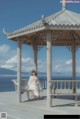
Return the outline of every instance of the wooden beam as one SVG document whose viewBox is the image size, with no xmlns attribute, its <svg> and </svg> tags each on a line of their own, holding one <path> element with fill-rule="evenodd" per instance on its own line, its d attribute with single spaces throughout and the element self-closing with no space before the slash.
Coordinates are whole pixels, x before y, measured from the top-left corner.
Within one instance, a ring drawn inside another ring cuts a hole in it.
<svg viewBox="0 0 80 119">
<path fill-rule="evenodd" d="M 73 31 L 73 33 L 78 39 L 80 42 L 80 36 L 75 32 L 77 31 Z"/>
</svg>

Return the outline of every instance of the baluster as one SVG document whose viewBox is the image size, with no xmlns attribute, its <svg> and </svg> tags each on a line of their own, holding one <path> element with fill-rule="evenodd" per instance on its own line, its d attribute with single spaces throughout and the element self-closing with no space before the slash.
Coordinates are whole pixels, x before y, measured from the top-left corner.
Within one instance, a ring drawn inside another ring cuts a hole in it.
<svg viewBox="0 0 80 119">
<path fill-rule="evenodd" d="M 68 81 L 66 81 L 66 89 L 68 89 Z"/>
<path fill-rule="evenodd" d="M 44 79 L 44 89 L 46 89 L 46 79 Z"/>
<path fill-rule="evenodd" d="M 47 79 L 45 79 L 45 87 L 47 90 Z"/>
<path fill-rule="evenodd" d="M 44 78 L 42 84 L 43 82 L 43 87 L 45 90 L 45 83 Z"/>
<path fill-rule="evenodd" d="M 74 83 L 72 80 L 72 90 L 73 92 Z"/>
<path fill-rule="evenodd" d="M 78 81 L 76 81 L 76 92 L 77 94 L 78 85 Z"/>
<path fill-rule="evenodd" d="M 65 82 L 63 80 L 63 90 L 65 86 Z"/>
<path fill-rule="evenodd" d="M 72 84 L 70 80 L 70 89 L 72 89 Z"/>
<path fill-rule="evenodd" d="M 75 106 L 78 106 L 77 101 L 77 95 L 75 95 Z"/>
<path fill-rule="evenodd" d="M 43 86 L 42 86 L 44 89 L 44 79 L 42 80 Z"/>
<path fill-rule="evenodd" d="M 58 88 L 58 80 L 57 82 L 57 90 Z"/>
<path fill-rule="evenodd" d="M 41 79 L 42 88 L 44 88 L 44 79 Z"/>
<path fill-rule="evenodd" d="M 72 80 L 70 81 L 71 89 L 72 91 Z"/>
<path fill-rule="evenodd" d="M 64 89 L 66 89 L 66 80 L 64 83 Z"/>
<path fill-rule="evenodd" d="M 69 85 L 68 89 L 71 89 L 71 84 L 70 86 L 71 82 L 69 80 Z"/>
<path fill-rule="evenodd" d="M 45 90 L 45 79 L 43 79 L 43 87 Z"/>
<path fill-rule="evenodd" d="M 41 78 L 40 81 L 40 82 L 43 89 L 43 80 Z"/>
<path fill-rule="evenodd" d="M 61 86 L 60 84 L 60 89 L 62 89 L 62 84 L 63 82 L 62 81 L 60 82 Z"/>
<path fill-rule="evenodd" d="M 80 81 L 78 81 L 78 86 L 80 90 Z"/>
<path fill-rule="evenodd" d="M 53 87 L 53 81 L 50 82 L 51 93 L 52 95 L 53 89 L 52 91 Z"/>
<path fill-rule="evenodd" d="M 70 93 L 70 89 L 69 91 L 70 87 L 70 81 L 66 82 L 68 83 L 68 93 Z"/>
<path fill-rule="evenodd" d="M 70 81 L 68 81 L 68 89 L 70 89 Z"/>
<path fill-rule="evenodd" d="M 44 79 L 41 79 L 41 83 L 43 89 L 44 87 Z"/>
<path fill-rule="evenodd" d="M 46 90 L 46 77 L 44 80 L 44 87 Z"/>
<path fill-rule="evenodd" d="M 54 93 L 55 88 L 55 80 L 53 83 L 53 95 L 55 92 Z"/>
</svg>

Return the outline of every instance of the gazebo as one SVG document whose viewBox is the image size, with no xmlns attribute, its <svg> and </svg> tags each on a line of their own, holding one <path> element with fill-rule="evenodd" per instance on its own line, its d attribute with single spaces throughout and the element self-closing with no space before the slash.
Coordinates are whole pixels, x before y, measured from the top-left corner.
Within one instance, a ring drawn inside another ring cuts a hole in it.
<svg viewBox="0 0 80 119">
<path fill-rule="evenodd" d="M 32 24 L 27 26 L 27 27 L 22 28 L 11 33 L 9 33 L 4 30 L 4 34 L 6 34 L 8 39 L 17 42 L 17 46 L 18 64 L 17 74 L 18 86 L 18 102 L 21 102 L 21 48 L 22 44 L 31 45 L 33 47 L 34 53 L 34 59 L 35 69 L 37 72 L 37 60 L 38 50 L 38 46 L 46 46 L 47 44 L 47 106 L 50 107 L 51 107 L 52 104 L 51 101 L 52 98 L 50 94 L 51 94 L 51 86 L 50 82 L 52 79 L 52 46 L 66 46 L 70 48 L 72 52 L 72 80 L 76 80 L 76 49 L 79 45 L 80 47 L 80 14 L 70 11 L 66 9 L 66 0 L 64 0 L 64 2 L 62 4 L 62 10 L 52 15 L 45 18 L 42 16 L 41 20 L 38 21 Z M 74 93 L 75 91 L 75 86 L 73 91 Z"/>
</svg>

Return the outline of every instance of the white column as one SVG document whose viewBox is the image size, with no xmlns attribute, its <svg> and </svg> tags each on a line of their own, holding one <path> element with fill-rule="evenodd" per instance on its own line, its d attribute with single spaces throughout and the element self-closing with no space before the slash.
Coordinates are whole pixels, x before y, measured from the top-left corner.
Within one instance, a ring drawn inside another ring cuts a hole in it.
<svg viewBox="0 0 80 119">
<path fill-rule="evenodd" d="M 72 76 L 73 78 L 72 79 L 73 81 L 76 80 L 76 46 L 74 44 L 72 47 Z M 75 86 L 74 84 L 73 92 L 75 92 L 76 91 Z"/>
<path fill-rule="evenodd" d="M 50 82 L 52 79 L 52 48 L 51 44 L 52 46 L 51 39 L 51 32 L 47 32 L 47 106 L 48 108 L 52 106 L 52 100 L 50 95 L 51 93 Z"/>
<path fill-rule="evenodd" d="M 37 70 L 37 65 L 38 53 L 38 46 L 36 44 L 34 47 L 33 45 L 34 55 L 34 68 L 37 72 L 38 68 Z"/>
<path fill-rule="evenodd" d="M 17 65 L 17 79 L 18 83 L 17 90 L 17 100 L 20 104 L 21 100 L 21 43 L 17 41 L 17 56 L 18 58 L 17 62 L 18 60 Z"/>
</svg>

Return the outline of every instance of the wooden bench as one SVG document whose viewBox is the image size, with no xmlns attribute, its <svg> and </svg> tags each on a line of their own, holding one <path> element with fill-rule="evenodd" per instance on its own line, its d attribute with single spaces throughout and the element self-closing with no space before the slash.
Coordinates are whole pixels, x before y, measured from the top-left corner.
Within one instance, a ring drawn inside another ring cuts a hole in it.
<svg viewBox="0 0 80 119">
<path fill-rule="evenodd" d="M 77 97 L 80 96 L 80 80 L 73 80 L 75 81 L 71 80 L 53 80 L 49 82 L 51 86 L 51 92 L 50 96 L 52 97 L 57 96 L 74 96 L 75 98 L 75 104 L 78 105 L 77 102 Z M 75 92 L 73 91 L 74 89 L 75 87 Z"/>
<path fill-rule="evenodd" d="M 22 95 L 25 91 L 27 93 L 27 97 L 29 101 L 30 99 L 29 93 L 32 92 L 33 94 L 33 90 L 29 90 L 27 86 L 28 82 L 28 79 L 24 80 L 21 80 L 21 93 Z M 16 93 L 17 91 L 17 87 L 18 83 L 16 79 L 12 80 L 12 83 L 13 81 L 15 88 Z"/>
</svg>

